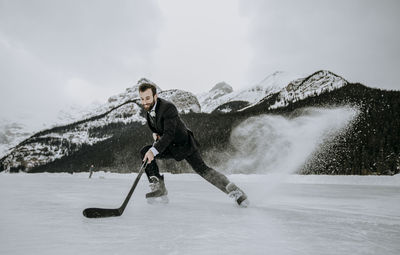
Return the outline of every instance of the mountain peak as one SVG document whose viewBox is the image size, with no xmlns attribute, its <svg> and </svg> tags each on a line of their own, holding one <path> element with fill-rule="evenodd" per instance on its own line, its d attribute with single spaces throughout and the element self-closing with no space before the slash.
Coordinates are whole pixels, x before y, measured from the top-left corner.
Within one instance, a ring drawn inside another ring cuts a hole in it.
<svg viewBox="0 0 400 255">
<path fill-rule="evenodd" d="M 233 92 L 233 88 L 230 85 L 223 81 L 224 82 L 220 82 L 215 85 L 209 92 L 212 92 L 217 90 L 221 90 L 226 93 L 230 93 Z"/>
<path fill-rule="evenodd" d="M 283 71 L 275 71 L 275 72 L 269 75 L 262 80 L 257 84 L 254 86 L 259 88 L 263 88 L 267 90 L 271 93 L 277 92 L 281 89 L 285 87 L 291 82 L 299 77 L 299 75 Z"/>
<path fill-rule="evenodd" d="M 276 76 L 282 74 L 286 73 L 285 72 L 280 70 L 276 71 L 275 72 L 270 75 L 272 76 Z"/>
<path fill-rule="evenodd" d="M 324 86 L 324 85 L 328 84 L 335 87 L 336 88 L 338 88 L 348 83 L 345 79 L 338 75 L 328 70 L 319 70 L 308 76 L 307 77 L 294 80 L 286 87 L 286 90 L 291 90 L 296 89 L 299 87 L 307 87 L 311 85 L 312 84 L 314 89 L 316 89 L 320 86 Z"/>
<path fill-rule="evenodd" d="M 211 112 L 221 105 L 230 102 L 239 102 L 240 107 L 249 106 L 259 102 L 262 99 L 268 95 L 272 94 L 277 93 L 282 89 L 286 87 L 289 83 L 299 77 L 287 72 L 281 71 L 276 71 L 266 77 L 258 83 L 252 86 L 250 86 L 238 91 L 233 91 L 229 85 L 224 82 L 219 83 L 212 88 L 209 92 L 198 95 L 199 101 L 203 112 Z"/>
<path fill-rule="evenodd" d="M 196 97 L 193 93 L 177 89 L 172 89 L 170 90 L 166 90 L 159 93 L 160 98 L 161 98 L 165 99 L 174 103 L 177 108 L 179 112 L 184 113 L 195 112 L 199 112 L 201 111 L 201 107 Z"/>
<path fill-rule="evenodd" d="M 300 78 L 291 82 L 284 88 L 279 92 L 278 100 L 274 104 L 269 107 L 269 109 L 273 109 L 286 106 L 290 102 L 294 102 L 305 99 L 310 96 L 317 95 L 326 92 L 332 91 L 342 87 L 348 84 L 348 82 L 340 76 L 333 73 L 333 72 L 326 70 L 320 70 L 304 78 Z"/>
<path fill-rule="evenodd" d="M 124 102 L 128 100 L 132 100 L 138 98 L 139 96 L 139 86 L 142 84 L 146 83 L 154 85 L 157 89 L 157 93 L 161 92 L 163 90 L 153 82 L 150 80 L 146 78 L 141 78 L 137 83 L 137 84 L 131 87 L 126 88 L 125 92 L 112 96 L 108 99 L 108 103 L 115 103 L 119 104 Z M 112 105 L 115 106 L 115 104 Z"/>
<path fill-rule="evenodd" d="M 148 79 L 143 77 L 144 78 L 139 79 L 138 83 L 137 81 L 137 86 L 141 86 L 139 85 L 146 83 L 151 84 L 157 87 L 157 85 L 155 83 Z"/>
<path fill-rule="evenodd" d="M 343 80 L 344 81 L 347 83 L 347 81 L 342 77 L 328 70 L 320 70 L 315 72 L 309 76 L 304 79 L 306 79 L 310 78 L 314 76 L 319 77 L 332 77 Z"/>
</svg>

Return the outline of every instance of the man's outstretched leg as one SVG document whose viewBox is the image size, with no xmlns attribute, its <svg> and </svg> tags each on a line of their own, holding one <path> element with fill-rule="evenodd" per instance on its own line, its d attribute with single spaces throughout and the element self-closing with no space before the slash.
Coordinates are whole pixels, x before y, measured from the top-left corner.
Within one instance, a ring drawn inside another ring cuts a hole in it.
<svg viewBox="0 0 400 255">
<path fill-rule="evenodd" d="M 231 197 L 234 198 L 238 205 L 242 207 L 246 207 L 250 204 L 245 193 L 233 183 L 229 181 L 227 177 L 219 172 L 211 168 L 206 165 L 201 157 L 200 153 L 197 151 L 185 159 L 190 164 L 194 171 L 200 175 L 209 182 Z"/>
</svg>

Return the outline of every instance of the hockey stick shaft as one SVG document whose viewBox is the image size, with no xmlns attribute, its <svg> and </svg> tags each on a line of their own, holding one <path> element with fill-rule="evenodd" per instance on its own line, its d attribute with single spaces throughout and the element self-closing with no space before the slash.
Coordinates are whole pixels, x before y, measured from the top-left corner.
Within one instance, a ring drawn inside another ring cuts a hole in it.
<svg viewBox="0 0 400 255">
<path fill-rule="evenodd" d="M 119 209 L 120 213 L 122 214 L 126 207 L 137 185 L 147 165 L 147 159 L 142 165 L 139 171 L 138 175 L 135 180 L 135 181 L 132 186 L 128 194 L 123 203 Z"/>
</svg>

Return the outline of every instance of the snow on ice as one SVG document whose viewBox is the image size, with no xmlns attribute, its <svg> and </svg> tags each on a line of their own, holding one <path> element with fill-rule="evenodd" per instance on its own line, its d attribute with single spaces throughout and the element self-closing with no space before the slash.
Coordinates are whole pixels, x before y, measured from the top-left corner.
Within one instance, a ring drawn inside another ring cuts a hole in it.
<svg viewBox="0 0 400 255">
<path fill-rule="evenodd" d="M 259 173 L 263 174 L 268 173 L 293 173 L 297 171 L 322 143 L 330 139 L 334 139 L 340 132 L 345 132 L 357 117 L 359 113 L 357 109 L 349 107 L 339 107 L 335 108 L 306 108 L 302 109 L 298 117 L 288 118 L 278 115 L 273 115 L 267 114 L 249 118 L 238 125 L 232 132 L 230 142 L 233 149 L 219 153 L 219 157 L 224 159 L 221 167 L 232 173 Z"/>
</svg>

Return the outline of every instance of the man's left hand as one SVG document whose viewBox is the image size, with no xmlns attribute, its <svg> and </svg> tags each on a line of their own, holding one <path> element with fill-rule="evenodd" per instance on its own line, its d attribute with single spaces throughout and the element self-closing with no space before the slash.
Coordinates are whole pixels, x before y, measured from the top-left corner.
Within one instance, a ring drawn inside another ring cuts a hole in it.
<svg viewBox="0 0 400 255">
<path fill-rule="evenodd" d="M 148 164 L 152 162 L 154 159 L 154 155 L 152 151 L 150 150 L 148 150 L 143 159 L 143 162 L 146 162 L 146 159 Z"/>
</svg>

